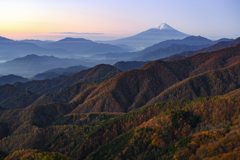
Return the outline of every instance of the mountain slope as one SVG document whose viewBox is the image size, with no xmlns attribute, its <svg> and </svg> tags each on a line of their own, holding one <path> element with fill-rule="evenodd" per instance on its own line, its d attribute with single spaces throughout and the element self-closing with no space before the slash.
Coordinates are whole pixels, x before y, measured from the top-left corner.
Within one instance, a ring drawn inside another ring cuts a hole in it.
<svg viewBox="0 0 240 160">
<path fill-rule="evenodd" d="M 62 90 L 57 92 L 44 94 L 31 104 L 45 104 L 54 102 L 57 103 L 67 103 L 77 101 L 74 99 L 76 99 L 80 102 L 78 103 L 82 103 L 85 99 L 91 92 L 93 90 L 97 87 L 97 84 L 95 83 L 87 83 L 79 82 L 75 84 Z M 82 97 L 80 98 L 79 98 L 80 96 Z M 80 95 L 84 95 L 82 96 Z M 76 97 L 77 95 L 78 97 Z"/>
<path fill-rule="evenodd" d="M 2 37 L 0 37 L 0 56 L 1 60 L 9 61 L 15 58 L 25 56 L 30 54 L 47 55 L 52 55 L 62 57 L 66 57 L 66 54 L 67 56 L 69 52 L 65 50 L 61 49 L 48 49 L 42 48 L 36 45 L 35 44 L 18 41 L 16 41 Z"/>
<path fill-rule="evenodd" d="M 0 105 L 5 108 L 7 109 L 11 109 L 24 108 L 28 106 L 36 100 L 39 96 L 29 91 L 24 90 L 19 88 L 17 88 L 11 85 L 7 84 L 6 85 L 0 86 Z"/>
<path fill-rule="evenodd" d="M 61 75 L 64 75 L 69 76 L 73 74 L 81 71 L 82 70 L 88 69 L 89 68 L 81 65 L 77 65 L 79 66 L 73 66 L 65 68 L 57 68 L 48 70 L 42 73 L 40 73 L 36 75 L 31 79 L 34 80 L 43 80 L 48 78 L 50 79 L 55 78 Z"/>
<path fill-rule="evenodd" d="M 67 67 L 75 65 L 78 65 L 82 63 L 86 63 L 81 60 L 71 59 L 62 58 L 58 58 L 53 56 L 41 56 L 35 55 L 31 54 L 33 55 L 28 55 L 24 57 L 14 59 L 14 60 L 3 63 L 0 64 L 0 73 L 3 74 L 7 74 L 12 73 L 10 74 L 15 74 L 23 76 L 32 76 L 37 74 L 35 73 L 40 73 L 49 69 L 61 67 Z"/>
<path fill-rule="evenodd" d="M 193 51 L 201 49 L 205 47 L 205 45 L 203 46 L 192 46 L 181 44 L 171 44 L 171 45 L 165 48 L 158 49 L 147 53 L 139 57 L 135 58 L 134 59 L 138 61 L 152 61 L 157 60 L 161 58 L 167 57 L 174 54 L 186 51 Z"/>
<path fill-rule="evenodd" d="M 76 159 L 128 159 L 154 159 L 158 158 L 165 159 L 179 158 L 184 159 L 196 158 L 196 159 L 208 157 L 219 157 L 223 156 L 227 159 L 232 159 L 237 157 L 239 146 L 239 97 L 221 98 L 223 97 L 209 97 L 205 98 L 200 98 L 193 101 L 177 101 L 157 103 L 125 114 L 111 115 L 95 113 L 96 114 L 68 115 L 59 119 L 61 125 L 54 125 L 47 127 L 41 128 L 34 125 L 38 122 L 52 122 L 58 118 L 47 116 L 52 112 L 59 114 L 52 116 L 61 117 L 64 107 L 60 105 L 53 105 L 31 106 L 18 112 L 16 111 L 8 111 L 0 112 L 0 120 L 7 120 L 6 114 L 14 115 L 15 120 L 19 120 L 20 124 L 16 128 L 12 128 L 15 133 L 1 140 L 0 141 L 0 148 L 4 151 L 13 152 L 24 148 L 21 153 L 30 148 L 36 148 L 43 149 L 49 152 L 57 151 Z M 96 125 L 80 126 L 74 125 L 78 120 L 90 123 L 105 116 L 106 121 L 95 123 Z M 36 118 L 35 123 L 23 122 L 33 118 L 34 114 Z M 23 117 L 29 114 L 29 118 Z M 46 123 L 49 125 L 53 123 Z"/>
<path fill-rule="evenodd" d="M 199 36 L 189 36 L 183 39 L 177 40 L 168 40 L 161 42 L 160 42 L 149 47 L 144 49 L 143 52 L 146 53 L 157 50 L 157 49 L 164 48 L 168 47 L 173 44 L 179 44 L 193 46 L 201 46 L 214 44 L 212 43 L 214 42 L 206 38 Z"/>
<path fill-rule="evenodd" d="M 59 76 L 60 75 L 54 72 L 48 72 L 46 73 L 41 73 L 37 74 L 30 79 L 33 80 L 39 80 L 50 79 L 55 78 Z"/>
<path fill-rule="evenodd" d="M 136 47 L 136 48 L 147 47 L 166 40 L 173 39 L 181 39 L 187 37 L 188 35 L 178 31 L 174 29 L 165 23 L 163 23 L 157 27 L 153 28 L 150 29 L 140 33 L 133 36 L 116 40 L 104 42 L 104 43 L 115 44 L 123 44 Z"/>
<path fill-rule="evenodd" d="M 181 81 L 186 78 L 197 75 L 204 72 L 211 70 L 223 68 L 232 64 L 236 62 L 236 57 L 240 56 L 240 45 L 236 45 L 236 46 L 208 53 L 204 53 L 189 57 L 181 60 L 166 62 L 160 61 L 156 61 L 149 63 L 141 68 L 121 73 L 117 75 L 109 80 L 102 83 L 88 96 L 84 103 L 79 105 L 73 112 L 98 112 L 107 111 L 116 112 L 114 111 L 126 112 L 140 107 L 147 103 L 151 99 L 159 94 L 163 91 L 176 83 Z"/>
<path fill-rule="evenodd" d="M 222 95 L 239 88 L 240 84 L 240 71 L 239 73 L 240 67 L 240 55 L 239 58 L 238 62 L 228 67 L 222 69 L 206 72 L 202 74 L 192 77 L 186 79 L 168 88 L 148 102 L 147 105 L 162 101 L 180 100 L 181 99 L 192 100 L 199 97 L 204 97 Z"/>
<path fill-rule="evenodd" d="M 121 71 L 118 70 L 114 67 L 110 65 L 101 64 L 89 69 L 81 71 L 72 75 L 71 76 L 58 79 L 54 79 L 38 80 L 31 81 L 24 83 L 17 83 L 13 85 L 17 87 L 24 89 L 28 88 L 29 91 L 40 94 L 55 92 L 72 85 L 77 82 L 100 82 L 104 81 L 104 80 L 112 77 Z"/>
<path fill-rule="evenodd" d="M 17 82 L 22 82 L 23 83 L 29 80 L 26 78 L 21 77 L 21 76 L 12 75 L 8 75 L 6 76 L 1 76 L 0 79 L 0 85 L 9 84 L 13 84 Z"/>
<path fill-rule="evenodd" d="M 128 71 L 128 70 L 140 68 L 146 64 L 150 62 L 136 61 L 121 61 L 116 63 L 113 65 L 113 66 L 118 69 L 122 71 Z"/>
<path fill-rule="evenodd" d="M 140 57 L 144 55 L 146 55 L 145 57 L 151 56 L 152 52 L 157 55 L 161 55 L 161 52 L 164 52 L 164 56 L 169 56 L 167 55 L 178 53 L 183 51 L 184 50 L 192 50 L 203 48 L 211 45 L 215 42 L 203 37 L 199 36 L 190 36 L 183 39 L 175 40 L 168 40 L 158 43 L 160 42 L 156 42 L 157 44 L 152 45 L 142 50 L 138 51 L 131 52 L 115 53 L 111 53 L 99 54 L 91 56 L 90 58 L 97 59 L 103 59 L 104 61 L 109 60 L 110 62 L 112 61 L 116 63 L 118 61 L 133 61 L 141 59 L 142 60 L 146 60 L 138 57 Z M 175 46 L 179 46 L 177 47 L 180 49 L 176 50 L 178 48 L 174 47 L 168 47 L 172 45 Z M 184 48 L 184 45 L 188 45 L 187 47 L 185 46 Z M 160 53 L 157 52 L 158 49 Z M 147 54 L 149 53 L 150 55 Z"/>
<path fill-rule="evenodd" d="M 75 54 L 85 55 L 94 54 L 98 53 L 98 54 L 102 53 L 113 52 L 121 52 L 128 51 L 128 50 L 114 45 L 97 43 L 90 40 L 88 40 L 81 38 L 75 38 L 67 37 L 67 38 L 60 40 L 56 42 L 51 43 L 46 46 L 49 48 L 58 48 L 66 50 L 71 52 Z"/>
<path fill-rule="evenodd" d="M 119 100 L 125 96 L 133 99 L 133 102 L 138 100 L 134 94 L 140 91 L 144 96 L 140 97 L 140 103 L 144 103 L 146 95 L 149 98 L 155 94 L 154 92 L 144 92 L 144 86 L 149 86 L 148 91 L 158 91 L 166 85 L 172 85 L 162 93 L 169 90 L 174 94 L 178 94 L 184 98 L 184 87 L 191 94 L 198 96 L 212 94 L 222 94 L 228 92 L 228 94 L 216 97 L 199 98 L 192 101 L 181 100 L 177 101 L 155 103 L 130 112 L 125 114 L 93 113 L 87 114 L 81 113 L 83 106 L 78 106 L 80 98 L 74 100 L 67 104 L 55 103 L 51 103 L 40 105 L 31 105 L 24 109 L 12 110 L 0 110 L 0 131 L 0 138 L 0 149 L 12 153 L 17 150 L 24 149 L 38 149 L 50 152 L 60 152 L 78 160 L 85 159 L 172 159 L 174 158 L 185 159 L 221 158 L 232 159 L 240 157 L 239 153 L 240 143 L 239 118 L 240 112 L 239 108 L 240 98 L 235 96 L 240 92 L 234 89 L 239 88 L 240 48 L 240 44 L 233 47 L 227 48 L 212 52 L 199 54 L 179 60 L 169 62 L 155 61 L 147 64 L 141 68 L 117 74 L 116 76 L 102 83 L 93 91 L 87 94 L 87 99 L 99 90 L 95 98 L 98 98 L 98 104 L 102 105 L 100 111 L 116 111 L 110 106 L 119 107 L 111 101 L 115 98 Z M 74 84 L 73 89 L 65 90 L 62 94 L 66 94 L 66 99 L 71 96 L 69 93 L 80 90 L 85 91 L 85 87 L 81 88 L 82 83 Z M 95 107 L 92 111 L 98 111 L 97 104 L 87 100 L 82 101 L 90 103 L 89 108 Z M 111 93 L 107 92 L 115 87 L 115 90 Z M 153 82 L 160 81 L 158 86 Z M 164 95 L 171 95 L 170 91 Z M 171 90 L 176 87 L 180 90 Z M 127 103 L 122 101 L 123 106 Z M 134 88 L 136 83 L 138 88 Z M 74 89 L 79 84 L 78 88 Z"/>
<path fill-rule="evenodd" d="M 221 41 L 213 45 L 199 50 L 197 51 L 189 51 L 176 54 L 169 57 L 164 58 L 161 60 L 168 61 L 169 61 L 182 58 L 189 56 L 191 56 L 198 53 L 202 53 L 209 52 L 217 50 L 228 47 L 231 47 L 239 43 L 240 43 L 240 38 L 236 38 L 235 40 L 229 41 Z"/>
<path fill-rule="evenodd" d="M 80 65 L 76 66 L 72 66 L 65 68 L 57 68 L 48 70 L 43 73 L 54 72 L 60 75 L 66 73 L 76 73 L 81 71 L 82 70 L 88 69 L 88 67 Z"/>
</svg>

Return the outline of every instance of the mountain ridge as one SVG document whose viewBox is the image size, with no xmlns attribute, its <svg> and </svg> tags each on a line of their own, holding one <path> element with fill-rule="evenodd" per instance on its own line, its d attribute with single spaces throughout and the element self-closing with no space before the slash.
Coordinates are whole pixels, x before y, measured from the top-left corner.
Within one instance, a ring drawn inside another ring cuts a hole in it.
<svg viewBox="0 0 240 160">
<path fill-rule="evenodd" d="M 139 69 L 135 69 L 121 73 L 110 79 L 102 83 L 89 95 L 87 99 L 73 111 L 77 113 L 80 112 L 113 111 L 127 112 L 134 109 L 141 107 L 151 99 L 156 96 L 169 87 L 176 83 L 181 81 L 186 78 L 197 75 L 204 72 L 215 69 L 219 69 L 231 64 L 229 64 L 225 61 L 234 57 L 239 56 L 240 52 L 240 44 L 233 47 L 226 48 L 208 53 L 201 53 L 184 59 L 167 62 L 160 61 L 160 60 L 149 63 L 145 65 Z M 111 106 L 116 106 L 113 108 L 109 107 Z M 101 99 L 98 97 L 103 97 Z"/>
<path fill-rule="evenodd" d="M 188 51 L 176 54 L 169 57 L 167 57 L 160 60 L 169 61 L 182 58 L 189 56 L 191 56 L 198 53 L 210 52 L 212 51 L 221 49 L 227 47 L 231 47 L 239 43 L 240 43 L 240 38 L 237 38 L 231 41 L 227 40 L 229 41 L 221 41 L 215 44 L 214 44 L 211 46 L 201 49 L 197 51 Z"/>
<path fill-rule="evenodd" d="M 50 93 L 58 91 L 66 87 L 68 87 L 78 82 L 101 82 L 117 74 L 121 71 L 110 65 L 102 64 L 93 67 L 86 70 L 83 70 L 68 77 L 59 78 L 55 79 L 35 80 L 24 83 L 15 83 L 14 86 L 20 88 L 24 89 L 28 88 L 29 91 L 40 94 Z"/>
<path fill-rule="evenodd" d="M 168 39 L 181 39 L 187 37 L 188 35 L 184 33 L 178 31 L 174 29 L 168 30 L 169 29 L 164 29 L 160 30 L 155 28 L 151 28 L 147 30 L 139 33 L 130 37 L 120 39 L 111 41 L 106 41 L 101 43 L 118 44 L 123 44 L 133 46 L 137 48 L 146 47 L 148 47 L 155 44 Z"/>
<path fill-rule="evenodd" d="M 31 54 L 20 58 L 13 59 L 13 60 L 2 63 L 0 63 L 0 73 L 3 74 L 16 74 L 22 76 L 30 77 L 42 72 L 47 71 L 45 70 L 61 67 L 69 67 L 74 65 L 87 64 L 91 65 L 95 64 L 85 60 L 78 59 L 60 58 L 52 56 L 39 56 L 35 54 Z"/>
<path fill-rule="evenodd" d="M 0 76 L 0 85 L 11 84 L 13 84 L 17 82 L 24 82 L 29 81 L 29 79 L 19 76 L 11 74 L 10 75 L 2 76 Z"/>
</svg>

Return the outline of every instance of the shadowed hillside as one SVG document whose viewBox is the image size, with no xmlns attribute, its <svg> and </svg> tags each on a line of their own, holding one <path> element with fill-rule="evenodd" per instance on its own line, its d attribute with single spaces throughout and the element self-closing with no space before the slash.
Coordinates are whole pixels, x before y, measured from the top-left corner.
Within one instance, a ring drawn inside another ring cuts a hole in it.
<svg viewBox="0 0 240 160">
<path fill-rule="evenodd" d="M 127 71 L 132 69 L 136 69 L 140 68 L 146 64 L 150 62 L 149 60 L 149 62 L 137 61 L 125 61 L 127 62 L 123 61 L 121 61 L 116 63 L 113 65 L 113 66 L 118 69 L 122 71 Z"/>
<path fill-rule="evenodd" d="M 225 94 L 240 87 L 240 71 L 239 73 L 240 67 L 240 58 L 237 63 L 230 66 L 226 68 L 221 69 L 207 72 L 193 77 L 188 78 L 170 87 L 162 92 L 162 93 L 155 97 L 147 103 L 147 105 L 162 101 L 168 101 L 184 99 L 188 100 L 192 100 L 196 98 L 201 97 L 215 96 Z M 230 95 L 237 95 L 237 93 L 230 93 Z"/>
<path fill-rule="evenodd" d="M 39 96 L 31 92 L 18 88 L 15 87 L 11 85 L 7 84 L 6 85 L 0 86 L 0 105 L 5 108 L 7 109 L 11 109 L 24 108 L 26 107 L 36 100 Z"/>
<path fill-rule="evenodd" d="M 212 52 L 199 54 L 180 60 L 173 61 L 167 62 L 160 61 L 156 61 L 149 63 L 141 68 L 121 73 L 117 75 L 109 80 L 104 82 L 89 95 L 86 100 L 75 109 L 74 112 L 109 111 L 117 111 L 126 112 L 140 107 L 144 105 L 151 99 L 156 96 L 169 87 L 176 83 L 181 81 L 186 78 L 200 74 L 207 71 L 223 68 L 232 64 L 236 62 L 235 61 L 240 54 L 240 45 L 237 45 L 234 47 L 227 48 Z"/>
<path fill-rule="evenodd" d="M 9 84 L 13 84 L 17 82 L 22 82 L 23 83 L 29 80 L 26 78 L 20 77 L 22 76 L 12 75 L 8 75 L 6 76 L 1 76 L 0 79 L 0 85 Z"/>
<path fill-rule="evenodd" d="M 85 159 L 89 160 L 96 159 L 141 159 L 145 160 L 164 159 L 194 159 L 198 160 L 207 158 L 218 159 L 238 159 L 240 148 L 240 109 L 239 105 L 240 101 L 239 95 L 240 81 L 240 44 L 231 47 L 207 53 L 201 53 L 183 59 L 166 62 L 160 60 L 148 63 L 141 68 L 119 73 L 117 69 L 109 65 L 101 65 L 75 74 L 69 79 L 56 79 L 71 85 L 57 92 L 43 95 L 32 104 L 25 108 L 11 109 L 0 108 L 0 158 L 5 158 L 8 154 L 10 159 L 26 157 L 30 159 L 69 159 L 68 157 L 79 160 Z M 2 95 L 10 97 L 20 90 L 10 85 L 4 85 Z M 94 83 L 90 81 L 97 81 L 102 83 Z M 11 91 L 7 96 L 6 91 Z M 43 83 L 47 81 L 38 81 Z"/>
<path fill-rule="evenodd" d="M 161 58 L 167 57 L 173 55 L 177 53 L 180 53 L 186 51 L 193 51 L 201 49 L 205 47 L 206 47 L 206 45 L 202 46 L 192 46 L 181 44 L 171 44 L 171 45 L 165 48 L 161 48 L 153 51 L 151 51 L 139 57 L 135 58 L 135 60 L 142 61 L 150 61 L 157 60 Z"/>
<path fill-rule="evenodd" d="M 81 99 L 80 102 L 82 103 L 85 99 L 91 92 L 93 90 L 97 87 L 97 84 L 95 83 L 87 83 L 79 82 L 75 84 L 60 91 L 52 93 L 48 93 L 43 95 L 36 100 L 33 104 L 43 104 L 52 102 L 61 103 L 67 103 L 71 101 L 75 98 L 75 100 L 77 95 L 78 95 L 77 99 L 79 100 L 80 95 L 84 95 L 80 97 L 82 98 Z"/>
<path fill-rule="evenodd" d="M 169 61 L 183 58 L 189 56 L 191 56 L 198 53 L 202 53 L 209 52 L 217 50 L 228 47 L 231 47 L 239 43 L 240 43 L 240 38 L 237 38 L 237 39 L 230 41 L 221 41 L 216 44 L 212 45 L 212 46 L 201 49 L 197 51 L 188 51 L 176 54 L 169 57 L 164 58 L 161 60 L 168 61 Z"/>
<path fill-rule="evenodd" d="M 18 87 L 23 89 L 28 88 L 29 91 L 40 94 L 55 92 L 72 85 L 75 83 L 80 82 L 101 82 L 107 79 L 112 77 L 121 71 L 118 70 L 114 67 L 110 65 L 101 64 L 89 69 L 81 71 L 72 75 L 68 77 L 65 77 L 61 79 L 54 79 L 48 80 L 50 79 L 36 81 L 38 80 L 31 81 L 24 83 L 17 83 L 13 85 L 17 87 Z"/>
</svg>

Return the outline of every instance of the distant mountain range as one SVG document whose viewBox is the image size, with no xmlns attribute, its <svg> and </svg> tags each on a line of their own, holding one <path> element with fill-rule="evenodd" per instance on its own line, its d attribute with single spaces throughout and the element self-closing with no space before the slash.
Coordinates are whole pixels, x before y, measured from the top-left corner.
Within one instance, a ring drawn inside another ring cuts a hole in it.
<svg viewBox="0 0 240 160">
<path fill-rule="evenodd" d="M 116 63 L 116 61 L 151 61 L 166 57 L 185 51 L 193 51 L 197 50 L 213 45 L 218 42 L 223 41 L 230 41 L 233 39 L 222 39 L 215 41 L 210 40 L 206 38 L 199 36 L 190 36 L 180 40 L 168 40 L 155 44 L 140 51 L 131 52 L 117 53 L 110 53 L 100 54 L 94 55 L 88 58 L 99 59 L 100 59 L 114 63 Z"/>
<path fill-rule="evenodd" d="M 158 26 L 147 30 L 143 32 L 137 34 L 133 36 L 116 40 L 103 42 L 105 43 L 114 44 L 123 44 L 136 47 L 137 48 L 143 48 L 148 47 L 155 44 L 166 40 L 173 39 L 182 39 L 189 36 L 190 35 L 181 32 L 171 27 L 167 24 L 165 23 L 163 23 Z"/>
<path fill-rule="evenodd" d="M 4 63 L 0 63 L 0 73 L 3 74 L 7 75 L 8 74 L 13 74 L 22 76 L 29 77 L 36 75 L 37 73 L 41 73 L 47 70 L 55 68 L 64 67 L 69 67 L 74 65 L 85 64 L 91 64 L 91 62 L 80 60 L 75 59 L 59 58 L 52 56 L 40 56 L 32 54 L 33 55 L 28 55 L 24 57 L 15 59 L 11 61 L 8 61 Z"/>
<path fill-rule="evenodd" d="M 130 50 L 128 49 L 124 49 L 118 46 L 107 44 L 97 43 L 90 40 L 88 40 L 81 38 L 75 38 L 67 37 L 67 38 L 60 40 L 56 42 L 50 43 L 45 46 L 48 48 L 53 48 L 51 49 L 58 48 L 62 49 L 72 52 L 70 53 L 86 56 L 88 56 L 92 54 L 98 54 L 110 52 L 125 52 Z"/>
<path fill-rule="evenodd" d="M 32 92 L 39 94 L 42 94 L 54 92 L 58 91 L 66 87 L 73 85 L 74 83 L 81 82 L 101 82 L 114 76 L 118 73 L 122 72 L 111 65 L 101 64 L 94 67 L 90 68 L 86 70 L 83 70 L 68 77 L 57 78 L 55 79 L 35 80 L 29 81 L 25 83 L 15 83 L 14 86 L 23 89 L 27 89 Z"/>
<path fill-rule="evenodd" d="M 206 47 L 206 45 L 202 46 L 192 46 L 181 44 L 171 44 L 171 45 L 165 48 L 158 49 L 154 51 L 152 51 L 141 56 L 136 58 L 134 58 L 134 60 L 139 61 L 152 61 L 157 60 L 161 58 L 169 56 L 180 52 L 187 51 L 193 51 L 201 49 L 205 47 Z"/>
<path fill-rule="evenodd" d="M 40 47 L 44 48 L 49 44 L 54 42 L 55 41 L 46 40 L 46 41 L 31 39 L 26 39 L 24 40 L 20 40 L 20 42 L 22 42 L 34 44 Z"/>
<path fill-rule="evenodd" d="M 142 68 L 128 71 L 121 73 L 106 81 L 100 84 L 92 93 L 88 95 L 87 99 L 74 110 L 76 112 L 105 112 L 110 110 L 110 106 L 114 106 L 111 110 L 113 112 L 117 111 L 122 112 L 127 112 L 135 109 L 140 107 L 144 105 L 154 97 L 160 94 L 166 89 L 175 84 L 187 78 L 212 70 L 217 69 L 223 68 L 234 64 L 239 61 L 240 51 L 240 43 L 238 45 L 220 50 L 215 51 L 207 53 L 198 54 L 187 58 L 175 61 L 165 62 L 160 60 L 149 63 L 143 66 Z M 216 95 L 220 93 L 226 93 L 223 87 L 222 89 L 217 92 L 216 89 L 212 95 Z M 236 84 L 233 84 L 233 86 L 238 85 L 240 81 L 236 81 Z M 231 92 L 231 87 L 227 90 Z M 237 67 L 239 69 L 239 62 Z M 198 90 L 196 87 L 196 93 Z M 236 73 L 238 76 L 240 75 Z M 232 88 L 236 89 L 235 87 Z"/>
<path fill-rule="evenodd" d="M 122 45 L 123 47 L 107 44 L 97 43 L 90 40 L 88 40 L 81 38 L 70 38 L 70 37 L 60 40 L 56 42 L 51 41 L 29 40 L 15 41 L 4 37 L 0 37 L 0 59 L 6 61 L 31 54 L 34 54 L 42 56 L 45 55 L 50 56 L 54 56 L 64 58 L 76 58 L 78 59 L 82 57 L 91 55 L 92 54 L 98 54 L 112 52 L 124 52 L 132 50 L 131 48 L 126 46 Z"/>
<path fill-rule="evenodd" d="M 122 61 L 115 63 L 113 66 L 118 69 L 122 71 L 127 71 L 133 69 L 137 69 L 142 67 L 146 64 L 150 62 L 149 60 L 149 62 L 143 61 Z"/>
<path fill-rule="evenodd" d="M 216 50 L 223 49 L 221 48 L 231 47 L 239 43 L 240 43 L 240 38 L 236 38 L 235 40 L 229 39 L 222 39 L 215 42 L 219 42 L 211 46 L 195 51 L 191 51 L 181 52 L 173 55 L 169 57 L 163 58 L 162 59 L 162 60 L 167 61 L 169 61 L 182 58 L 186 57 L 199 53 L 210 52 Z"/>
<path fill-rule="evenodd" d="M 59 49 L 53 48 L 55 49 L 48 49 L 40 47 L 35 44 L 18 41 L 16 41 L 2 37 L 0 37 L 0 60 L 5 61 L 12 60 L 12 59 L 24 56 L 31 54 L 44 55 L 53 55 L 61 57 L 67 57 L 68 54 L 69 56 L 69 52 L 65 50 L 61 49 L 57 48 Z"/>
<path fill-rule="evenodd" d="M 61 75 L 65 76 L 69 76 L 73 74 L 83 70 L 87 69 L 89 68 L 81 65 L 77 65 L 79 66 L 73 66 L 65 68 L 57 68 L 48 70 L 42 73 L 40 73 L 36 75 L 32 78 L 30 79 L 35 80 L 43 80 L 48 78 L 50 79 L 55 78 Z"/>
<path fill-rule="evenodd" d="M 200 50 L 200 49 L 208 47 L 222 41 L 230 41 L 233 39 L 222 39 L 215 41 L 210 40 L 206 38 L 199 36 L 190 36 L 180 40 L 169 40 L 161 42 L 147 48 L 140 52 L 145 54 L 136 58 L 131 59 L 133 60 L 144 61 L 151 61 L 156 60 L 173 55 L 179 53 L 186 51 L 193 51 Z"/>
<path fill-rule="evenodd" d="M 29 79 L 19 76 L 15 75 L 10 74 L 12 75 L 2 76 L 0 78 L 0 85 L 9 84 L 13 84 L 17 82 L 22 82 L 23 83 L 29 80 Z"/>
<path fill-rule="evenodd" d="M 149 47 L 148 47 L 141 51 L 143 53 L 149 53 L 149 52 L 157 50 L 157 49 L 166 48 L 173 44 L 178 44 L 192 46 L 197 46 L 212 45 L 214 42 L 213 41 L 208 39 L 204 37 L 198 36 L 189 36 L 183 39 L 175 40 L 168 40 L 161 42 L 155 44 Z"/>
</svg>

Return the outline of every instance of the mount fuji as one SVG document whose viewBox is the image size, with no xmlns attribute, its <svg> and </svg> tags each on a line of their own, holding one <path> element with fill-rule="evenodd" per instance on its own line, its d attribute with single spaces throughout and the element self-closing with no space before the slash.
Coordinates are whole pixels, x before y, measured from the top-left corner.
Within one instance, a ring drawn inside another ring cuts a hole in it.
<svg viewBox="0 0 240 160">
<path fill-rule="evenodd" d="M 106 43 L 113 44 L 117 45 L 122 44 L 130 46 L 137 48 L 145 48 L 155 44 L 166 40 L 177 39 L 182 39 L 187 37 L 190 35 L 181 32 L 173 28 L 167 24 L 165 23 L 163 23 L 153 28 L 151 28 L 147 30 L 133 36 L 116 40 L 110 41 L 106 41 L 102 43 Z"/>
</svg>

